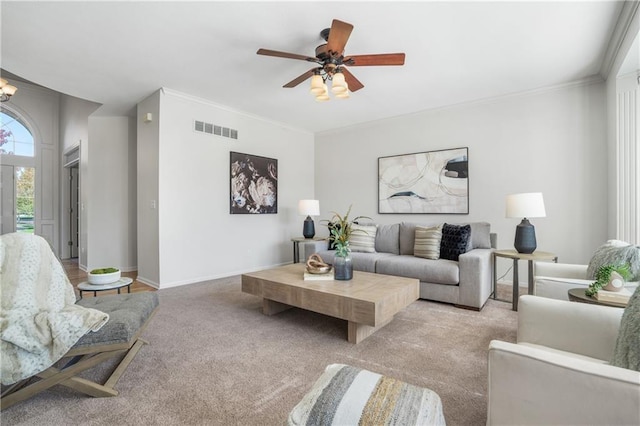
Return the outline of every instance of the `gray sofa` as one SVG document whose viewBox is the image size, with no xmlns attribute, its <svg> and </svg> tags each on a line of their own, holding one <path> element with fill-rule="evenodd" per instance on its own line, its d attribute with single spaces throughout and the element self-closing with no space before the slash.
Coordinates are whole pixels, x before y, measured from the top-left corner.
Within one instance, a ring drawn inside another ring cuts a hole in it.
<svg viewBox="0 0 640 426">
<path fill-rule="evenodd" d="M 420 279 L 420 298 L 449 303 L 462 307 L 480 310 L 491 295 L 493 278 L 492 263 L 492 253 L 495 246 L 496 235 L 490 233 L 490 224 L 485 222 L 468 223 L 471 227 L 471 237 L 467 252 L 460 255 L 458 261 L 442 259 L 433 260 L 414 256 L 415 226 L 432 226 L 438 224 L 420 224 L 404 222 L 390 225 L 378 225 L 375 237 L 375 252 L 351 252 L 354 270 Z M 302 252 L 306 258 L 316 251 L 326 263 L 333 264 L 335 250 L 328 250 L 328 241 L 306 243 Z"/>
</svg>

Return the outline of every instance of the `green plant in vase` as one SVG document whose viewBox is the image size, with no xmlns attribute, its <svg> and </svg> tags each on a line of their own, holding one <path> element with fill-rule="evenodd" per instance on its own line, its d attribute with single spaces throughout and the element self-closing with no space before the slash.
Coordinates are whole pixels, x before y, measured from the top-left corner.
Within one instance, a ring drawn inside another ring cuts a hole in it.
<svg viewBox="0 0 640 426">
<path fill-rule="evenodd" d="M 349 240 L 353 232 L 364 232 L 366 231 L 353 230 L 352 224 L 360 219 L 372 219 L 365 216 L 359 216 L 350 220 L 349 216 L 352 206 L 350 206 L 344 216 L 334 212 L 331 220 L 327 224 L 330 234 L 330 238 L 333 242 L 336 252 L 334 261 L 335 277 L 338 280 L 350 280 L 352 277 L 352 265 L 350 255 L 350 251 Z"/>
<path fill-rule="evenodd" d="M 610 264 L 601 266 L 596 273 L 596 281 L 590 285 L 585 291 L 586 296 L 594 296 L 600 290 L 607 286 L 613 272 L 620 275 L 624 280 L 628 280 L 631 276 L 631 265 L 627 263 L 627 264 L 618 265 Z"/>
</svg>

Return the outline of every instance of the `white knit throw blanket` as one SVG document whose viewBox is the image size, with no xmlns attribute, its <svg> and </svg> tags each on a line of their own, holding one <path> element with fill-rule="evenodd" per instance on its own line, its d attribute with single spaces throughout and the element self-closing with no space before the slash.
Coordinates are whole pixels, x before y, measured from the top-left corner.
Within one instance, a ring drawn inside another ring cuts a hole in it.
<svg viewBox="0 0 640 426">
<path fill-rule="evenodd" d="M 28 234 L 14 233 L 0 236 L 0 298 L 1 302 L 0 321 L 1 354 L 0 365 L 1 381 L 3 385 L 15 383 L 47 369 L 60 359 L 87 331 L 98 331 L 108 320 L 110 316 L 100 311 L 75 305 L 76 299 L 73 288 L 66 275 L 62 266 L 51 250 L 47 242 L 43 238 Z"/>
</svg>

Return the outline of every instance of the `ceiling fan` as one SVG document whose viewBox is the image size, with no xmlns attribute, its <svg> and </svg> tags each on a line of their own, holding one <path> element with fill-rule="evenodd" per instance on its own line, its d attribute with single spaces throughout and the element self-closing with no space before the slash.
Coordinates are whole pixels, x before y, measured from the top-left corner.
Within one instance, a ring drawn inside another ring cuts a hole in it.
<svg viewBox="0 0 640 426">
<path fill-rule="evenodd" d="M 315 95 L 318 100 L 328 100 L 326 81 L 332 80 L 332 91 L 339 97 L 348 97 L 348 91 L 354 92 L 365 87 L 345 66 L 375 66 L 404 65 L 405 53 L 372 54 L 344 56 L 344 49 L 353 29 L 353 25 L 334 19 L 330 28 L 325 29 L 319 34 L 327 42 L 316 48 L 314 57 L 260 48 L 256 53 L 262 55 L 293 59 L 316 63 L 318 66 L 311 69 L 284 85 L 283 88 L 293 88 L 309 78 L 312 78 L 311 93 Z"/>
</svg>

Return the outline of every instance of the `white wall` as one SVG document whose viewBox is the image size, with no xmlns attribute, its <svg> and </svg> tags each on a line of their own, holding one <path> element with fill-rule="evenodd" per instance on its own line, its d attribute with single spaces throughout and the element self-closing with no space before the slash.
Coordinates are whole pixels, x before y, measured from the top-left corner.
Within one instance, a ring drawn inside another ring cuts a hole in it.
<svg viewBox="0 0 640 426">
<path fill-rule="evenodd" d="M 292 262 L 292 245 L 290 238 L 301 234 L 303 218 L 296 213 L 298 200 L 313 197 L 313 135 L 227 109 L 209 102 L 165 89 L 160 92 L 159 131 L 159 186 L 158 195 L 160 284 L 162 288 L 205 280 Z M 230 151 L 234 151 L 278 159 L 278 214 L 234 215 L 229 214 L 230 184 Z M 193 120 L 200 120 L 239 130 L 238 140 L 193 131 Z M 151 199 L 141 199 L 141 205 L 150 205 Z M 140 113 L 150 112 L 139 108 Z"/>
<path fill-rule="evenodd" d="M 60 94 L 59 115 L 60 123 L 59 127 L 61 152 L 62 156 L 70 150 L 80 145 L 88 140 L 88 118 L 94 111 L 100 107 L 100 104 L 63 94 Z M 68 181 L 69 173 L 64 167 L 64 161 L 62 161 L 60 171 L 60 239 L 61 243 L 60 252 L 60 256 L 63 260 L 71 256 L 70 247 L 65 243 L 69 240 L 70 229 L 68 217 L 68 210 L 70 202 L 70 194 Z M 82 255 L 83 259 L 79 264 L 86 265 L 86 257 Z"/>
<path fill-rule="evenodd" d="M 134 120 L 128 117 L 92 117 L 89 118 L 89 140 L 86 146 L 88 165 L 87 169 L 81 168 L 82 178 L 81 189 L 86 219 L 86 225 L 87 245 L 81 247 L 81 252 L 86 246 L 87 270 L 98 267 L 113 266 L 125 271 L 137 270 L 137 252 L 136 237 L 137 233 L 135 221 L 136 213 L 136 184 L 135 133 L 131 130 L 135 124 Z M 84 143 L 81 147 L 81 156 L 85 148 Z"/>
<path fill-rule="evenodd" d="M 543 192 L 548 217 L 531 219 L 536 229 L 538 249 L 557 253 L 561 262 L 588 262 L 593 251 L 607 236 L 607 180 L 604 82 L 592 82 L 573 85 L 414 114 L 316 135 L 316 196 L 320 201 L 322 217 L 328 219 L 332 210 L 342 213 L 353 203 L 353 215 L 366 215 L 381 223 L 411 221 L 420 223 L 486 221 L 491 222 L 492 232 L 498 232 L 498 248 L 513 248 L 513 241 L 518 220 L 505 218 L 505 196 L 510 193 L 529 192 Z M 458 147 L 469 147 L 470 199 L 470 215 L 377 215 L 377 157 Z M 506 268 L 499 265 L 498 275 Z"/>
<path fill-rule="evenodd" d="M 152 207 L 152 202 L 157 203 L 158 198 L 159 170 L 158 160 L 159 152 L 160 90 L 138 104 L 137 109 L 137 202 L 138 280 L 155 287 L 159 287 L 160 279 L 159 246 L 159 232 L 158 209 Z M 153 118 L 151 122 L 144 122 L 142 116 L 150 112 Z"/>
</svg>

